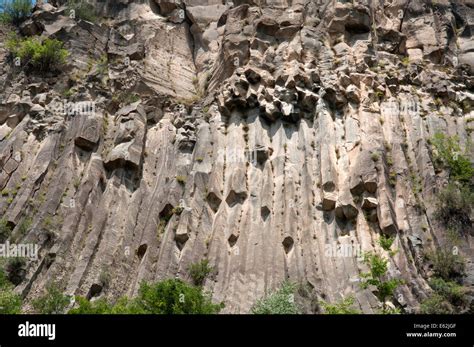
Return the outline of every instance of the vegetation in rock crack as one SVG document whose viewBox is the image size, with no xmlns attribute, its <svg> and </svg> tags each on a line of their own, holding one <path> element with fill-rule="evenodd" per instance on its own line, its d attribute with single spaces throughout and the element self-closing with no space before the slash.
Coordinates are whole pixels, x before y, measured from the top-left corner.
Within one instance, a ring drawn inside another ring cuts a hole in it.
<svg viewBox="0 0 474 347">
<path fill-rule="evenodd" d="M 290 282 L 286 281 L 282 283 L 280 288 L 273 292 L 258 300 L 254 305 L 250 311 L 254 314 L 300 314 L 300 309 L 295 302 L 295 297 L 296 285 Z"/>
</svg>

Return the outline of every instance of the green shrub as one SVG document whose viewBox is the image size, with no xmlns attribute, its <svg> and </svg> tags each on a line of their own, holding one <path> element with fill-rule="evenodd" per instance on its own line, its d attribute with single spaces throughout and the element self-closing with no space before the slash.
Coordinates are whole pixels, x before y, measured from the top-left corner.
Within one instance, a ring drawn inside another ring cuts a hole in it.
<svg viewBox="0 0 474 347">
<path fill-rule="evenodd" d="M 447 137 L 441 133 L 436 133 L 432 141 L 432 143 L 436 149 L 435 158 L 436 160 L 441 162 L 449 171 L 450 177 L 460 182 L 469 183 L 474 175 L 474 167 L 472 166 L 468 156 L 468 151 L 467 149 L 462 153 L 458 138 L 457 136 Z"/>
<path fill-rule="evenodd" d="M 163 314 L 214 314 L 219 312 L 222 308 L 222 304 L 213 304 L 209 295 L 203 292 L 201 288 L 188 285 L 184 282 L 178 279 L 168 279 L 152 285 L 143 283 L 139 290 L 139 295 L 136 300 L 136 307 L 146 313 Z"/>
<path fill-rule="evenodd" d="M 0 15 L 0 22 L 5 23 L 10 23 L 16 25 L 20 24 L 30 16 L 33 8 L 32 0 L 16 0 L 6 1 L 2 1 L 3 11 Z"/>
<path fill-rule="evenodd" d="M 77 297 L 78 307 L 70 310 L 69 313 L 74 314 L 216 314 L 223 308 L 223 304 L 214 304 L 208 294 L 203 292 L 202 288 L 189 285 L 178 279 L 169 279 L 153 284 L 141 283 L 137 298 L 129 299 L 125 297 L 120 298 L 115 304 L 109 304 L 105 299 L 101 299 L 91 302 L 84 298 Z"/>
<path fill-rule="evenodd" d="M 209 266 L 209 261 L 206 259 L 204 259 L 199 262 L 191 264 L 189 268 L 189 272 L 194 284 L 200 286 L 202 285 L 207 276 L 213 272 L 214 268 L 211 266 Z"/>
<path fill-rule="evenodd" d="M 68 14 L 69 16 L 73 13 L 70 11 L 74 11 L 75 19 L 80 19 L 94 23 L 97 21 L 97 16 L 93 5 L 81 0 L 69 0 L 67 3 Z"/>
<path fill-rule="evenodd" d="M 472 208 L 474 205 L 474 193 L 468 186 L 464 186 L 453 183 L 450 183 L 436 195 L 435 206 L 435 216 L 446 228 L 454 229 L 460 233 L 463 233 L 471 228 L 471 221 L 470 216 Z"/>
<path fill-rule="evenodd" d="M 42 296 L 32 301 L 32 305 L 34 310 L 38 313 L 43 314 L 60 314 L 64 313 L 66 309 L 70 302 L 70 298 L 62 293 L 57 284 L 51 284 L 46 289 L 46 293 Z"/>
<path fill-rule="evenodd" d="M 393 296 L 394 290 L 401 284 L 403 284 L 403 281 L 396 279 L 388 279 L 386 274 L 388 269 L 388 260 L 383 258 L 377 254 L 368 252 L 364 254 L 364 263 L 368 265 L 370 271 L 361 275 L 362 279 L 361 283 L 361 287 L 364 289 L 368 288 L 371 284 L 377 288 L 377 296 L 382 303 L 385 311 L 386 307 L 385 302 L 387 298 Z"/>
<path fill-rule="evenodd" d="M 348 297 L 339 302 L 340 303 L 330 304 L 323 301 L 321 303 L 324 310 L 326 314 L 358 314 L 362 313 L 358 310 L 353 308 L 352 307 L 354 303 L 354 298 L 352 297 Z"/>
<path fill-rule="evenodd" d="M 0 288 L 0 314 L 17 314 L 21 313 L 22 301 L 20 296 L 14 293 L 10 287 L 8 288 Z"/>
<path fill-rule="evenodd" d="M 254 314 L 299 314 L 301 309 L 295 304 L 294 297 L 294 293 L 296 289 L 295 285 L 289 282 L 284 282 L 278 290 L 261 299 L 258 300 L 252 308 L 251 311 Z"/>
<path fill-rule="evenodd" d="M 466 304 L 467 299 L 465 295 L 466 289 L 462 286 L 452 281 L 445 281 L 444 279 L 435 277 L 430 280 L 429 283 L 430 285 L 436 293 L 442 296 L 454 305 L 459 306 Z"/>
<path fill-rule="evenodd" d="M 8 275 L 8 277 L 9 281 L 15 285 L 16 285 L 20 284 L 23 280 L 25 275 L 25 271 L 24 268 L 26 264 L 26 260 L 24 258 L 18 257 L 13 257 L 8 259 L 5 269 Z"/>
<path fill-rule="evenodd" d="M 6 219 L 2 218 L 1 220 L 0 218 L 0 243 L 2 243 L 6 241 L 9 237 L 11 235 L 12 229 L 10 225 L 8 223 Z"/>
<path fill-rule="evenodd" d="M 102 298 L 91 302 L 85 298 L 77 296 L 76 298 L 76 302 L 79 306 L 70 310 L 69 310 L 68 314 L 106 314 L 111 313 L 112 308 L 107 302 L 106 300 Z"/>
<path fill-rule="evenodd" d="M 43 72 L 56 70 L 60 66 L 64 64 L 68 55 L 68 51 L 63 48 L 63 43 L 57 39 L 53 39 L 36 37 L 32 37 L 20 39 L 14 35 L 7 40 L 6 46 L 7 48 L 15 58 L 20 58 L 21 65 L 32 69 L 39 72 Z"/>
<path fill-rule="evenodd" d="M 451 249 L 441 249 L 427 254 L 427 258 L 432 262 L 433 266 L 433 271 L 436 276 L 448 281 L 455 279 L 462 278 L 465 274 L 465 263 L 463 258 Z"/>
<path fill-rule="evenodd" d="M 428 298 L 423 301 L 420 306 L 420 313 L 425 314 L 448 314 L 452 313 L 451 305 L 447 301 L 444 297 L 438 294 L 433 294 Z"/>
<path fill-rule="evenodd" d="M 387 251 L 389 251 L 394 241 L 394 237 L 392 237 L 381 234 L 379 239 L 379 243 L 382 248 Z"/>
</svg>

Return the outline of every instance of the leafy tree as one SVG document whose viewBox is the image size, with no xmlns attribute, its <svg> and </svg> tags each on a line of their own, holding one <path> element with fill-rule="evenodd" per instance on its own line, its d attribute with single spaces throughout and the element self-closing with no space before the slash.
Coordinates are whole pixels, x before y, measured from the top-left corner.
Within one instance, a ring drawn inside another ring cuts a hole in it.
<svg viewBox="0 0 474 347">
<path fill-rule="evenodd" d="M 388 309 L 385 303 L 387 298 L 393 296 L 394 291 L 403 281 L 399 279 L 387 279 L 388 261 L 377 254 L 369 252 L 369 253 L 364 254 L 364 263 L 368 265 L 370 271 L 361 275 L 362 278 L 361 287 L 365 289 L 372 285 L 377 288 L 377 296 L 383 305 L 383 311 Z"/>
<path fill-rule="evenodd" d="M 292 283 L 285 281 L 278 290 L 261 299 L 258 300 L 252 308 L 251 311 L 254 314 L 300 314 L 300 309 L 296 304 L 294 298 L 294 294 L 297 287 Z"/>
</svg>

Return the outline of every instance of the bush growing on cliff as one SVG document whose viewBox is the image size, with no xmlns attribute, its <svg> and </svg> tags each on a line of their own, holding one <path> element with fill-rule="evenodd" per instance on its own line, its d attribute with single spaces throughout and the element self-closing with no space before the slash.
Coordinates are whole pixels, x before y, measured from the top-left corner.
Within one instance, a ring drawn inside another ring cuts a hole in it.
<svg viewBox="0 0 474 347">
<path fill-rule="evenodd" d="M 39 72 L 53 71 L 63 64 L 64 64 L 68 55 L 68 51 L 63 48 L 63 43 L 57 39 L 53 39 L 36 37 L 32 37 L 21 39 L 14 35 L 6 41 L 6 47 L 15 58 L 19 58 L 21 65 L 32 69 Z"/>
<path fill-rule="evenodd" d="M 0 218 L 0 243 L 2 243 L 6 241 L 9 237 L 11 235 L 12 229 L 8 223 L 6 219 L 2 218 L 1 220 Z"/>
<path fill-rule="evenodd" d="M 451 249 L 447 248 L 428 253 L 426 254 L 427 258 L 432 262 L 433 270 L 435 275 L 447 281 L 462 278 L 465 274 L 465 262 L 463 258 L 458 254 L 455 248 Z"/>
<path fill-rule="evenodd" d="M 0 15 L 0 23 L 10 23 L 16 25 L 18 25 L 28 18 L 31 14 L 33 7 L 32 0 L 10 0 L 12 1 L 0 0 L 2 9 L 3 7 L 3 11 Z"/>
<path fill-rule="evenodd" d="M 278 290 L 261 299 L 258 300 L 252 308 L 251 311 L 254 314 L 300 314 L 300 309 L 296 304 L 294 298 L 294 294 L 296 289 L 295 285 L 289 282 L 284 282 Z"/>
<path fill-rule="evenodd" d="M 97 16 L 93 5 L 81 0 L 69 0 L 67 3 L 68 15 L 71 16 L 73 15 L 76 19 L 80 19 L 94 23 L 97 21 Z"/>
<path fill-rule="evenodd" d="M 468 183 L 471 181 L 474 174 L 474 168 L 472 165 L 468 155 L 468 150 L 462 151 L 460 146 L 458 136 L 447 137 L 442 133 L 436 133 L 431 142 L 434 146 L 436 150 L 435 157 L 436 162 L 446 167 L 449 171 L 450 178 L 463 183 Z"/>
<path fill-rule="evenodd" d="M 456 230 L 460 233 L 465 233 L 469 231 L 472 226 L 470 217 L 472 209 L 474 205 L 474 192 L 467 186 L 454 183 L 450 183 L 437 194 L 435 203 L 436 209 L 435 214 L 436 218 L 442 222 L 445 227 Z"/>
<path fill-rule="evenodd" d="M 190 275 L 193 280 L 194 284 L 199 286 L 202 285 L 207 276 L 213 272 L 214 268 L 211 266 L 209 266 L 209 262 L 206 258 L 200 261 L 201 262 L 194 263 L 190 265 L 189 270 Z"/>
</svg>

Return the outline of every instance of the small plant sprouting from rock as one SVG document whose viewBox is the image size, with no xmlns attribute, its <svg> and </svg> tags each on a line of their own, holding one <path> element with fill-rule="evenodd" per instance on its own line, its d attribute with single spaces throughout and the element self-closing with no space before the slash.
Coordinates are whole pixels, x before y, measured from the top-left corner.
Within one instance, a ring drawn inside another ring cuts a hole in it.
<svg viewBox="0 0 474 347">
<path fill-rule="evenodd" d="M 201 286 L 204 282 L 207 277 L 214 271 L 214 267 L 213 267 L 209 265 L 209 261 L 208 259 L 204 259 L 196 263 L 191 264 L 189 267 L 189 272 L 194 284 L 198 286 Z"/>
<path fill-rule="evenodd" d="M 387 251 L 390 251 L 390 249 L 394 241 L 394 237 L 392 237 L 381 234 L 379 239 L 379 243 L 382 248 Z"/>
<path fill-rule="evenodd" d="M 184 185 L 185 185 L 186 181 L 186 176 L 178 175 L 177 177 L 176 175 L 176 180 L 179 184 Z"/>
</svg>

